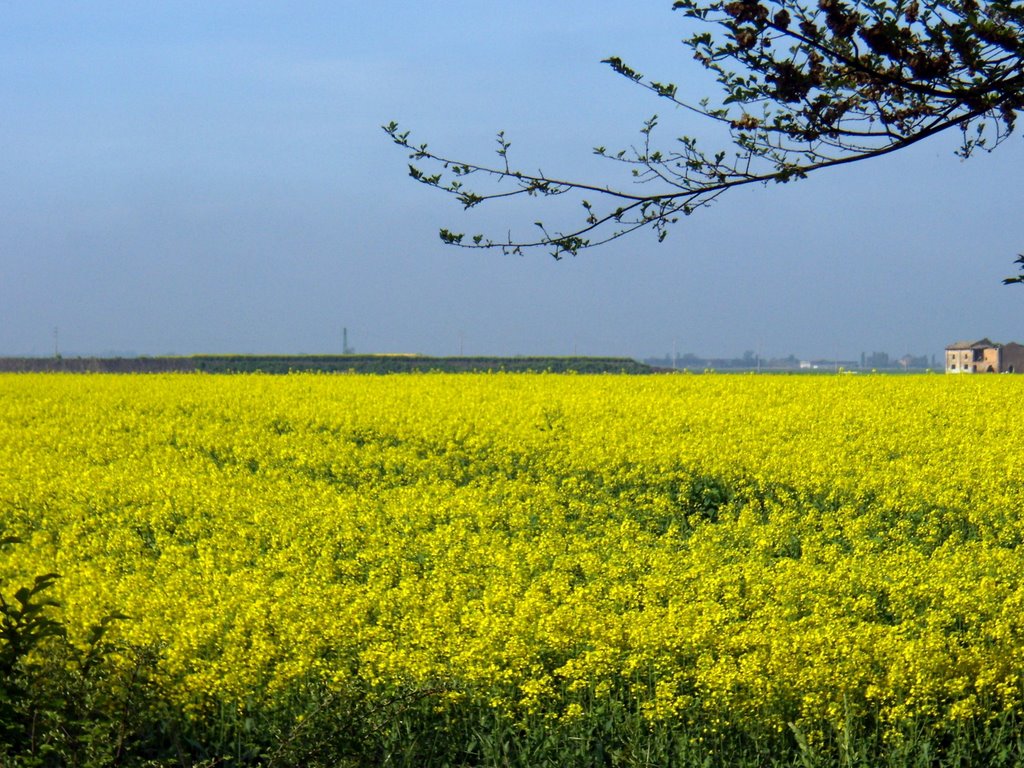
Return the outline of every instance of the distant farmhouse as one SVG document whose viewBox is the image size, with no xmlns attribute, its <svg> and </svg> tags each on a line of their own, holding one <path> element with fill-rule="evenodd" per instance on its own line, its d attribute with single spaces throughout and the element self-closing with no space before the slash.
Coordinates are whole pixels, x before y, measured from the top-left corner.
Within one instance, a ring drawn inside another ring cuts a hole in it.
<svg viewBox="0 0 1024 768">
<path fill-rule="evenodd" d="M 946 347 L 946 373 L 1024 373 L 1024 345 L 1013 342 L 1002 344 L 993 342 L 987 338 L 976 341 L 959 341 Z"/>
</svg>

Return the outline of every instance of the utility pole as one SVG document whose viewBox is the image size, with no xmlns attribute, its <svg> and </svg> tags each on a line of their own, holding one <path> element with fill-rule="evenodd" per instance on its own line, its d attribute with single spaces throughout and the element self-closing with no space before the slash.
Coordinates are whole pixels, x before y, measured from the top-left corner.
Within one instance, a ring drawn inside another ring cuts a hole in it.
<svg viewBox="0 0 1024 768">
<path fill-rule="evenodd" d="M 54 344 L 54 359 L 60 359 L 59 344 L 59 328 L 55 326 L 53 330 Z"/>
</svg>

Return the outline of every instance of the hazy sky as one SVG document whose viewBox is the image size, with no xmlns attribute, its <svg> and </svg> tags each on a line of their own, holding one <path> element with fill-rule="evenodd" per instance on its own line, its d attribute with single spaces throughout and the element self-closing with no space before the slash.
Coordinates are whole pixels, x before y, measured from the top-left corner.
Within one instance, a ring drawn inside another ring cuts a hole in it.
<svg viewBox="0 0 1024 768">
<path fill-rule="evenodd" d="M 954 137 L 936 139 L 903 154 L 822 173 L 800 183 L 736 191 L 676 226 L 661 246 L 650 232 L 557 263 L 541 251 L 522 257 L 456 249 L 439 242 L 437 229 L 501 232 L 540 217 L 536 211 L 485 207 L 466 214 L 453 201 L 408 179 L 404 152 L 390 144 L 379 125 L 395 119 L 433 147 L 472 159 L 489 159 L 496 131 L 504 129 L 523 164 L 566 176 L 609 172 L 589 150 L 628 146 L 645 118 L 660 113 L 663 138 L 702 131 L 700 123 L 627 83 L 599 61 L 616 54 L 647 75 L 675 82 L 688 94 L 715 93 L 679 42 L 688 28 L 669 0 L 580 0 L 328 2 L 9 2 L 0 12 L 0 354 L 52 355 L 56 327 L 64 354 L 340 352 L 344 326 L 357 351 L 487 354 L 661 355 L 671 351 L 733 356 L 749 349 L 780 356 L 856 358 L 863 350 L 933 355 L 952 340 L 983 337 L 1024 342 L 1024 288 L 1000 285 L 1024 245 L 1024 145 L 1017 135 L 993 154 L 962 162 L 952 154 Z"/>
</svg>

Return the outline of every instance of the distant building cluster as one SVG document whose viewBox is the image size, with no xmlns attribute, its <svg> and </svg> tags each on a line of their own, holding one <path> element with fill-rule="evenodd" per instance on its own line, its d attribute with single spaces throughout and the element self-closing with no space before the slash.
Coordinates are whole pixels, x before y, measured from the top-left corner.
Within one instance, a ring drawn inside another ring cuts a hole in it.
<svg viewBox="0 0 1024 768">
<path fill-rule="evenodd" d="M 859 360 L 828 359 L 800 359 L 793 355 L 785 357 L 766 358 L 747 350 L 741 357 L 730 358 L 701 356 L 691 353 L 680 355 L 668 354 L 660 358 L 646 358 L 643 363 L 659 369 L 689 370 L 748 371 L 842 371 L 873 370 L 904 371 L 938 369 L 938 364 L 934 356 L 906 354 L 896 359 L 884 352 L 861 353 Z"/>
<path fill-rule="evenodd" d="M 1024 345 L 1013 342 L 1002 344 L 993 342 L 987 338 L 976 341 L 959 341 L 947 346 L 945 352 L 945 373 L 1024 373 Z"/>
</svg>

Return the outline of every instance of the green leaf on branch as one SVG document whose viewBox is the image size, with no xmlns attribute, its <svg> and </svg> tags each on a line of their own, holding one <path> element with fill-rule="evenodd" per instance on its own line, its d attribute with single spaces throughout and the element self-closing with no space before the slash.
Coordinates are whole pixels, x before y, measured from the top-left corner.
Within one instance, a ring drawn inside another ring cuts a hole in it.
<svg viewBox="0 0 1024 768">
<path fill-rule="evenodd" d="M 444 243 L 457 245 L 461 243 L 464 237 L 464 233 L 454 233 L 443 227 L 439 232 L 439 237 Z"/>
</svg>

